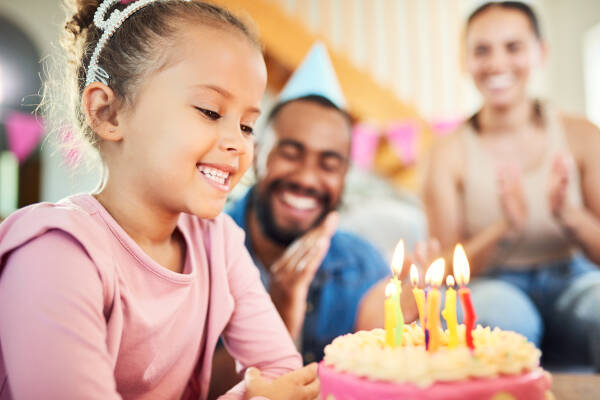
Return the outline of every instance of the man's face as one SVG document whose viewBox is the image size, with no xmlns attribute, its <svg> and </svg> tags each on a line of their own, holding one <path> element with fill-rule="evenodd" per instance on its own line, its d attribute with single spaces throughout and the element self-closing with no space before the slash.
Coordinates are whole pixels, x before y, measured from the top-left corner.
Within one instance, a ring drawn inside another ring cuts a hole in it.
<svg viewBox="0 0 600 400">
<path fill-rule="evenodd" d="M 349 123 L 344 115 L 335 109 L 323 106 L 312 101 L 298 100 L 285 105 L 272 123 L 275 134 L 275 143 L 267 158 L 266 173 L 257 184 L 254 204 L 257 216 L 263 232 L 270 239 L 283 245 L 287 245 L 316 225 L 331 211 L 337 207 L 341 199 L 349 158 L 351 136 Z"/>
</svg>

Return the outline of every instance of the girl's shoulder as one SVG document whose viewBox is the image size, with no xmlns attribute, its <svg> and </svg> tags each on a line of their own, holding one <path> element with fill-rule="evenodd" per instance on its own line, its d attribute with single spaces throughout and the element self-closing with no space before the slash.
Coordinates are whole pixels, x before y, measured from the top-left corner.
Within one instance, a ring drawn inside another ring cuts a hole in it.
<svg viewBox="0 0 600 400">
<path fill-rule="evenodd" d="M 110 256 L 109 247 L 110 249 L 109 236 L 106 228 L 95 214 L 93 208 L 86 202 L 85 195 L 76 195 L 55 203 L 44 202 L 25 207 L 15 212 L 0 224 L 0 271 L 3 266 L 4 259 L 9 253 L 35 239 L 55 230 L 62 231 L 79 243 L 96 265 L 110 265 L 107 261 Z"/>
</svg>

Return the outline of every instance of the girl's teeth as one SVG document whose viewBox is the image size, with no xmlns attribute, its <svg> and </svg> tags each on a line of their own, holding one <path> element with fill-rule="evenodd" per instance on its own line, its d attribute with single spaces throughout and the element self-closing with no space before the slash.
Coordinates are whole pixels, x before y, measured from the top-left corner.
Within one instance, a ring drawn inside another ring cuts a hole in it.
<svg viewBox="0 0 600 400">
<path fill-rule="evenodd" d="M 229 173 L 222 171 L 218 169 L 207 167 L 198 167 L 199 171 L 208 178 L 220 184 L 225 184 L 229 176 Z"/>
</svg>

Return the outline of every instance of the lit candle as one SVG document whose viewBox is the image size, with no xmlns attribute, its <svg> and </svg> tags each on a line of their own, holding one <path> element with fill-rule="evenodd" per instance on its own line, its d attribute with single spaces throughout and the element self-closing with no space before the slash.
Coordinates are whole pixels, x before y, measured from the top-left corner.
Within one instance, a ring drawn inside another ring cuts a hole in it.
<svg viewBox="0 0 600 400">
<path fill-rule="evenodd" d="M 476 316 L 472 302 L 470 289 L 466 288 L 465 285 L 468 284 L 470 276 L 470 270 L 468 260 L 465 251 L 461 244 L 457 244 L 454 252 L 453 263 L 454 276 L 455 276 L 457 282 L 460 286 L 458 293 L 463 308 L 464 322 L 466 330 L 465 339 L 467 345 L 470 349 L 474 349 L 472 334 L 472 330 L 476 320 Z"/>
<path fill-rule="evenodd" d="M 442 314 L 447 324 L 449 332 L 449 339 L 448 348 L 454 348 L 458 346 L 457 320 L 456 307 L 456 292 L 453 288 L 455 282 L 453 277 L 449 275 L 446 280 L 447 289 L 445 299 L 445 305 Z"/>
<path fill-rule="evenodd" d="M 419 315 L 419 319 L 422 329 L 425 329 L 425 324 L 424 320 L 425 314 L 424 310 L 425 304 L 425 295 L 423 290 L 418 287 L 419 277 L 418 270 L 416 265 L 412 264 L 410 270 L 410 277 L 413 288 L 412 290 L 417 306 Z"/>
<path fill-rule="evenodd" d="M 404 258 L 404 244 L 402 240 L 400 240 L 397 245 L 393 254 L 391 266 L 394 276 L 391 280 L 395 287 L 394 293 L 392 297 L 396 308 L 396 321 L 395 346 L 402 346 L 402 338 L 404 326 L 404 320 L 400 300 L 402 291 L 401 282 L 399 279 L 403 266 Z"/>
<path fill-rule="evenodd" d="M 396 320 L 397 315 L 394 300 L 394 295 L 396 291 L 396 285 L 391 282 L 386 285 L 385 294 L 386 298 L 384 307 L 385 315 L 385 340 L 386 346 L 394 347 L 396 342 L 395 338 Z"/>
<path fill-rule="evenodd" d="M 434 261 L 428 269 L 426 273 L 426 282 L 430 283 L 432 286 L 427 295 L 427 320 L 426 324 L 429 332 L 429 337 L 428 350 L 433 352 L 439 348 L 441 340 L 440 333 L 440 309 L 441 295 L 438 287 L 441 285 L 445 269 L 445 262 L 443 258 L 439 258 Z"/>
</svg>

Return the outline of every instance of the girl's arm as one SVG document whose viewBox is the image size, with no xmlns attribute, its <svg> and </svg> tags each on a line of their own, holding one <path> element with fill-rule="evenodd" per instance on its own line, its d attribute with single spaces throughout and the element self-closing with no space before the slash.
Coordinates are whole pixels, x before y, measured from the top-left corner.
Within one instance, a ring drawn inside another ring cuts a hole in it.
<svg viewBox="0 0 600 400">
<path fill-rule="evenodd" d="M 76 399 L 120 399 L 116 386 L 111 362 L 106 347 L 106 324 L 103 312 L 103 288 L 96 267 L 76 240 L 68 234 L 58 230 L 53 230 L 29 242 L 9 255 L 0 276 L 0 339 L 9 387 L 13 398 Z"/>
<path fill-rule="evenodd" d="M 252 366 L 258 368 L 264 377 L 271 378 L 277 377 L 301 367 L 302 361 L 286 328 L 275 308 L 259 277 L 259 273 L 244 245 L 243 231 L 236 226 L 227 224 L 228 230 L 225 235 L 229 238 L 227 252 L 229 285 L 235 304 L 235 308 L 228 324 L 222 336 L 225 345 L 230 353 L 244 369 Z M 243 386 L 238 385 L 223 398 L 239 398 L 243 392 Z"/>
</svg>

